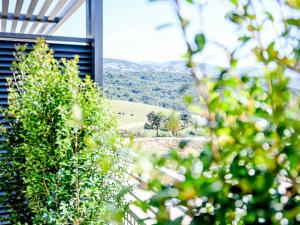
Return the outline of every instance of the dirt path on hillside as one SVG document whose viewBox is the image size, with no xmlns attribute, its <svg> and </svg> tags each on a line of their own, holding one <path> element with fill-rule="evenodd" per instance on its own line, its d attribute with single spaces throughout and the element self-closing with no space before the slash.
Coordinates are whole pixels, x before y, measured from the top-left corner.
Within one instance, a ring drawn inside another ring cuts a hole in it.
<svg viewBox="0 0 300 225">
<path fill-rule="evenodd" d="M 136 128 L 143 127 L 145 123 L 146 122 L 135 122 L 137 123 L 124 124 L 119 126 L 118 128 L 122 130 L 128 130 Z"/>
<path fill-rule="evenodd" d="M 182 138 L 158 137 L 156 138 L 138 138 L 134 139 L 135 149 L 137 151 L 146 154 L 163 154 L 167 153 L 169 149 L 173 148 L 177 148 L 181 140 L 187 140 L 189 141 L 187 145 L 184 149 L 178 149 L 182 155 L 192 154 L 194 155 L 198 155 L 200 150 L 203 146 L 207 138 L 203 137 L 192 137 Z"/>
</svg>

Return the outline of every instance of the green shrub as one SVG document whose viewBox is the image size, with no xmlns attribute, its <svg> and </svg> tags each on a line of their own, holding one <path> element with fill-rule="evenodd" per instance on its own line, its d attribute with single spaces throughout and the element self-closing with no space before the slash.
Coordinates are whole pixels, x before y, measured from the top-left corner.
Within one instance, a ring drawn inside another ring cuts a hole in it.
<svg viewBox="0 0 300 225">
<path fill-rule="evenodd" d="M 41 38 L 36 44 L 31 52 L 27 54 L 19 51 L 16 55 L 16 60 L 13 64 L 14 77 L 10 80 L 9 107 L 4 113 L 15 122 L 10 123 L 12 129 L 4 129 L 4 134 L 7 140 L 6 148 L 8 149 L 7 157 L 1 161 L 1 174 L 4 178 L 1 183 L 1 187 L 6 187 L 7 196 L 1 201 L 11 209 L 11 219 L 12 223 L 47 224 L 108 224 L 112 212 L 123 211 L 124 207 L 120 193 L 123 187 L 124 172 L 122 163 L 118 154 L 118 147 L 120 143 L 120 136 L 116 129 L 115 119 L 108 109 L 108 104 L 98 88 L 90 78 L 86 77 L 83 81 L 79 78 L 78 64 L 78 56 L 71 60 L 62 59 L 60 64 L 53 56 L 53 52 L 48 46 Z M 25 50 L 20 45 L 17 50 Z"/>
</svg>

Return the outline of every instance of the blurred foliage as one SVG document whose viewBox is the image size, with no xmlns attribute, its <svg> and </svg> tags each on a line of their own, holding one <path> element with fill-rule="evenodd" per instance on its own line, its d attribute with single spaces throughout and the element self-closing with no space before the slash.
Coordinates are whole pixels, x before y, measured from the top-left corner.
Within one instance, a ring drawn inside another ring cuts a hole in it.
<svg viewBox="0 0 300 225">
<path fill-rule="evenodd" d="M 205 119 L 205 126 L 208 130 L 209 136 L 204 148 L 200 150 L 200 156 L 181 157 L 176 150 L 171 150 L 167 156 L 153 159 L 152 163 L 142 173 L 143 177 L 149 177 L 144 187 L 153 194 L 150 200 L 135 203 L 146 212 L 151 208 L 156 224 L 276 224 L 284 225 L 300 223 L 300 136 L 300 99 L 288 87 L 291 75 L 299 76 L 300 68 L 299 59 L 300 35 L 299 28 L 300 0 L 288 1 L 230 0 L 232 9 L 225 17 L 237 27 L 239 43 L 234 49 L 223 48 L 228 54 L 231 67 L 223 69 L 217 79 L 211 79 L 211 75 L 203 73 L 195 62 L 195 57 L 202 54 L 208 42 L 205 31 L 195 34 L 195 38 L 190 38 L 189 27 L 193 21 L 189 21 L 188 10 L 183 10 L 185 3 L 205 10 L 204 1 L 188 0 L 172 0 L 187 47 L 186 59 L 188 67 L 192 67 L 192 74 L 199 94 L 199 104 L 193 105 L 190 97 L 186 97 L 191 109 Z M 237 75 L 235 68 L 239 62 L 239 54 L 242 50 L 249 52 L 249 56 L 254 55 L 258 65 L 262 67 L 262 76 Z M 156 170 L 157 168 L 171 168 L 177 176 L 169 176 Z M 182 143 L 179 147 L 184 148 L 187 143 Z M 177 207 L 177 214 L 173 211 Z"/>
<path fill-rule="evenodd" d="M 5 158 L 1 160 L 1 180 L 0 186 L 5 188 L 6 195 L 1 199 L 1 205 L 6 205 L 11 211 L 10 221 L 15 224 L 106 224 L 113 219 L 120 219 L 124 210 L 123 195 L 124 173 L 123 164 L 118 155 L 118 147 L 120 143 L 120 136 L 116 129 L 115 120 L 108 109 L 108 103 L 104 98 L 100 90 L 88 76 L 83 81 L 79 78 L 78 63 L 78 56 L 71 60 L 62 59 L 61 63 L 53 57 L 53 52 L 43 39 L 39 39 L 29 54 L 24 53 L 26 46 L 17 46 L 16 60 L 13 64 L 14 76 L 9 81 L 9 108 L 4 111 L 9 121 L 9 127 L 2 127 L 6 141 L 5 147 L 8 151 Z"/>
</svg>

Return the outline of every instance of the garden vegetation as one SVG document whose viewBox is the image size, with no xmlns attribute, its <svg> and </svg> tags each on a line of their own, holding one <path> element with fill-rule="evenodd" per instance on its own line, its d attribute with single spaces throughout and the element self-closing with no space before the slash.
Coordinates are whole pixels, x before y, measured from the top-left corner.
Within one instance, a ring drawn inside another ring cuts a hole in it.
<svg viewBox="0 0 300 225">
<path fill-rule="evenodd" d="M 177 149 L 171 150 L 167 156 L 154 158 L 144 172 L 150 177 L 145 188 L 155 194 L 148 200 L 135 203 L 146 212 L 150 208 L 154 215 L 155 224 L 216 224 L 220 225 L 235 224 L 276 224 L 281 225 L 300 224 L 300 136 L 300 104 L 299 93 L 293 93 L 289 87 L 290 77 L 294 75 L 299 76 L 300 70 L 299 18 L 300 0 L 260 1 L 248 1 L 230 0 L 232 10 L 225 16 L 238 30 L 239 42 L 234 49 L 221 46 L 227 54 L 230 67 L 221 69 L 217 79 L 212 79 L 212 74 L 202 73 L 194 59 L 202 54 L 207 43 L 212 44 L 203 30 L 191 37 L 193 20 L 189 20 L 190 16 L 185 4 L 205 11 L 204 1 L 184 0 L 173 0 L 173 4 L 187 48 L 185 56 L 187 65 L 191 70 L 200 101 L 194 105 L 193 96 L 187 96 L 185 99 L 191 110 L 206 120 L 205 127 L 208 133 L 207 141 L 199 156 L 180 157 Z M 247 52 L 247 57 L 254 57 L 263 72 L 258 76 L 251 76 L 247 73 L 240 75 L 235 72 L 242 51 Z M 161 167 L 173 168 L 176 175 L 172 178 L 156 170 Z M 182 212 L 175 215 L 173 207 Z M 184 148 L 188 143 L 184 142 L 179 147 Z"/>
<path fill-rule="evenodd" d="M 107 224 L 114 219 L 120 218 L 124 208 L 121 191 L 124 183 L 124 169 L 118 153 L 120 142 L 120 136 L 116 129 L 116 121 L 108 109 L 108 103 L 97 86 L 88 76 L 83 80 L 79 79 L 78 62 L 78 56 L 71 60 L 61 59 L 61 63 L 53 57 L 53 52 L 41 38 L 33 47 L 32 51 L 25 53 L 26 46 L 18 46 L 15 61 L 12 67 L 14 74 L 13 78 L 9 80 L 9 107 L 4 112 L 10 125 L 3 129 L 6 145 L 7 153 L 5 158 L 1 160 L 1 181 L 0 186 L 5 188 L 6 195 L 1 199 L 1 203 L 9 208 L 11 213 L 9 220 L 14 224 L 71 224 L 76 225 Z"/>
</svg>

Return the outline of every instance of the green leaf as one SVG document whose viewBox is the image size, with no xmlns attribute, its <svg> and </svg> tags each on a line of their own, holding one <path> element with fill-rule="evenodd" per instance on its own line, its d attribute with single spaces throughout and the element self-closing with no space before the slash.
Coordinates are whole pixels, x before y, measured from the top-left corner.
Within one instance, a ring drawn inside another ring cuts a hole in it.
<svg viewBox="0 0 300 225">
<path fill-rule="evenodd" d="M 239 25 L 242 24 L 243 20 L 242 16 L 241 16 L 234 12 L 231 12 L 227 14 L 226 17 L 228 19 L 232 22 Z"/>
<path fill-rule="evenodd" d="M 287 4 L 292 7 L 296 9 L 300 9 L 300 0 L 286 0 Z"/>
<path fill-rule="evenodd" d="M 267 48 L 267 52 L 269 57 L 269 60 L 272 60 L 276 58 L 277 56 L 277 51 L 275 49 L 275 42 L 271 42 L 268 46 Z"/>
<path fill-rule="evenodd" d="M 292 18 L 288 19 L 286 19 L 285 21 L 288 25 L 297 26 L 295 27 L 300 27 L 300 18 L 296 19 Z"/>
<path fill-rule="evenodd" d="M 241 41 L 245 43 L 249 41 L 250 39 L 251 41 L 251 37 L 247 36 L 241 36 L 241 38 L 240 36 L 238 40 Z"/>
<path fill-rule="evenodd" d="M 238 6 L 238 0 L 230 0 L 230 2 L 236 6 L 237 8 Z"/>
<path fill-rule="evenodd" d="M 234 58 L 231 58 L 230 61 L 230 65 L 232 68 L 236 68 L 237 64 L 238 64 L 238 60 Z"/>
<path fill-rule="evenodd" d="M 201 52 L 204 48 L 206 43 L 206 38 L 204 34 L 202 32 L 201 34 L 197 34 L 195 37 L 195 43 L 197 47 L 197 52 Z"/>
<path fill-rule="evenodd" d="M 264 13 L 267 17 L 269 19 L 272 21 L 274 21 L 274 18 L 272 14 L 268 11 L 264 11 Z"/>
</svg>

